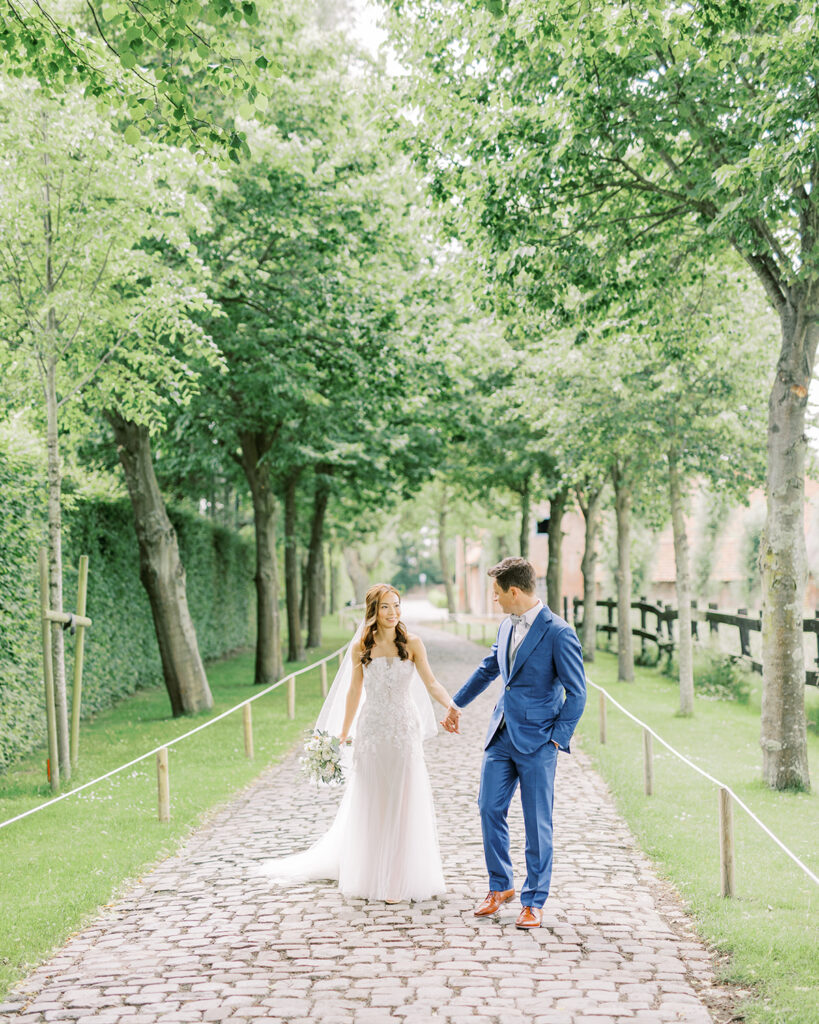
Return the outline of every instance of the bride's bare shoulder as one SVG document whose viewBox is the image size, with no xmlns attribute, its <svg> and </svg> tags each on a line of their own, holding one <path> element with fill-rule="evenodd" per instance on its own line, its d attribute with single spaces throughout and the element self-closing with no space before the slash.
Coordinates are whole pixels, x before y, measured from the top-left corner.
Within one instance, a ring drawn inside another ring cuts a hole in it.
<svg viewBox="0 0 819 1024">
<path fill-rule="evenodd" d="M 407 638 L 407 646 L 410 652 L 414 654 L 423 652 L 425 650 L 422 639 L 416 634 L 408 633 Z"/>
</svg>

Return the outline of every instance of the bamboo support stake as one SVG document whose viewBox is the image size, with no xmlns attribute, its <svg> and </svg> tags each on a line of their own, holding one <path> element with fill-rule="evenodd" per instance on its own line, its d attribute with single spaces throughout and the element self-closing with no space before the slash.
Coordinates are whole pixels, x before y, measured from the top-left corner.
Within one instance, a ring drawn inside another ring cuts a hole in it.
<svg viewBox="0 0 819 1024">
<path fill-rule="evenodd" d="M 647 729 L 643 729 L 643 736 L 644 764 L 644 789 L 647 796 L 653 795 L 653 739 L 651 734 Z"/>
<path fill-rule="evenodd" d="M 601 691 L 599 694 L 599 728 L 600 744 L 605 746 L 607 737 L 607 704 L 605 694 Z"/>
<path fill-rule="evenodd" d="M 72 768 L 76 768 L 78 763 L 80 716 L 81 708 L 82 679 L 84 656 L 84 637 L 86 626 L 82 623 L 77 626 L 77 634 L 74 664 L 71 733 L 70 747 Z M 79 565 L 78 589 L 77 596 L 77 616 L 84 619 L 86 610 L 88 572 L 89 560 L 87 555 L 81 555 Z"/>
<path fill-rule="evenodd" d="M 291 720 L 295 719 L 296 713 L 295 709 L 296 691 L 296 682 L 294 676 L 290 676 L 287 681 L 287 692 L 288 718 Z"/>
<path fill-rule="evenodd" d="M 168 752 L 167 747 L 162 747 L 157 753 L 158 811 L 158 820 L 163 823 L 168 823 L 170 819 L 170 807 L 169 784 L 168 761 Z"/>
<path fill-rule="evenodd" d="M 734 847 L 732 802 L 731 795 L 725 787 L 720 787 L 718 796 L 719 802 L 720 863 L 720 874 L 721 882 L 720 889 L 722 897 L 729 898 L 734 897 Z"/>
<path fill-rule="evenodd" d="M 322 697 L 326 697 L 328 693 L 328 688 L 327 665 L 326 660 L 322 661 L 320 666 L 321 684 L 321 689 Z"/>
<path fill-rule="evenodd" d="M 60 771 L 57 741 L 57 735 L 53 669 L 51 650 L 51 624 L 48 616 L 49 592 L 48 556 L 45 548 L 41 548 L 39 554 L 39 568 L 41 591 L 43 662 L 50 773 L 50 784 L 53 792 L 58 792 L 60 785 Z"/>
<path fill-rule="evenodd" d="M 245 752 L 248 759 L 254 759 L 254 754 L 253 734 L 252 725 L 252 713 L 250 704 L 245 704 L 243 708 L 243 716 L 244 738 Z"/>
</svg>

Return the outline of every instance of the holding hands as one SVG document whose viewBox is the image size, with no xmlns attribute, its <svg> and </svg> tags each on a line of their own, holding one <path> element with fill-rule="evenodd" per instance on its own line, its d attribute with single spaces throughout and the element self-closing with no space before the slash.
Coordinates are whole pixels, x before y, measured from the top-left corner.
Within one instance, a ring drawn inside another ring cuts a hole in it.
<svg viewBox="0 0 819 1024">
<path fill-rule="evenodd" d="M 445 730 L 451 733 L 459 733 L 459 723 L 461 712 L 455 705 L 450 703 L 446 717 L 440 722 Z"/>
</svg>

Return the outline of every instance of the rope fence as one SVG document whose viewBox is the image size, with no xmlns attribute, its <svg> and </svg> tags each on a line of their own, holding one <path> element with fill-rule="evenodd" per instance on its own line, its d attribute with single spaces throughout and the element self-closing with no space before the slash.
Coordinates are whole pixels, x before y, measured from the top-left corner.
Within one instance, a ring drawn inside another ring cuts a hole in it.
<svg viewBox="0 0 819 1024">
<path fill-rule="evenodd" d="M 297 677 L 317 668 L 321 669 L 322 696 L 327 696 L 327 663 L 337 658 L 340 666 L 349 642 L 323 658 L 288 675 L 248 698 L 171 741 L 174 745 L 206 729 L 242 708 L 246 756 L 253 757 L 252 721 L 250 707 L 252 703 L 284 685 L 288 687 L 288 718 L 295 719 L 295 681 Z M 77 794 L 155 755 L 157 761 L 159 821 L 169 821 L 168 763 L 167 758 L 168 744 L 164 743 L 94 779 L 0 823 L 1 829 Z"/>
</svg>

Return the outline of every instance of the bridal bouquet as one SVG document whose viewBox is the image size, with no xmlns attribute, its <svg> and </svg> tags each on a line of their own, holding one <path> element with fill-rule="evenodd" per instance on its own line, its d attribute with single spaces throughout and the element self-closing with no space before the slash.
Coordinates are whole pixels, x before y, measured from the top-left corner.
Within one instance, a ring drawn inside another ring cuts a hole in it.
<svg viewBox="0 0 819 1024">
<path fill-rule="evenodd" d="M 341 758 L 341 743 L 338 737 L 333 736 L 322 730 L 316 730 L 304 745 L 304 754 L 300 760 L 303 772 L 317 785 L 335 786 L 344 783 L 344 774 Z"/>
</svg>

